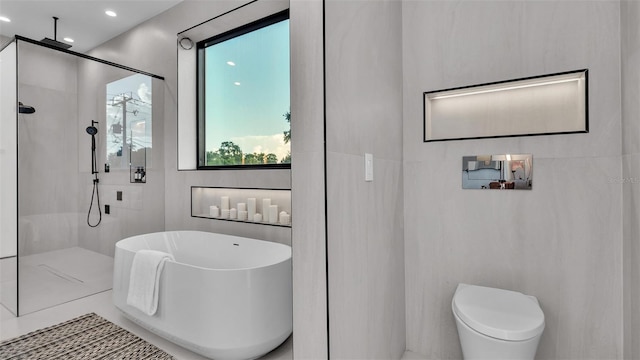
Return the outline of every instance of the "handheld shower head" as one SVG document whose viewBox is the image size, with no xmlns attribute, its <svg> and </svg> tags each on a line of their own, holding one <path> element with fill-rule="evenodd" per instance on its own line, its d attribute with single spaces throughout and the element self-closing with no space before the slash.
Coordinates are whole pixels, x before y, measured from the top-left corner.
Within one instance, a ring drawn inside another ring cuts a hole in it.
<svg viewBox="0 0 640 360">
<path fill-rule="evenodd" d="M 91 122 L 91 126 L 87 127 L 86 130 L 86 131 L 89 135 L 94 136 L 98 133 L 98 129 L 94 126 L 99 123 L 97 122 L 92 120 Z"/>
</svg>

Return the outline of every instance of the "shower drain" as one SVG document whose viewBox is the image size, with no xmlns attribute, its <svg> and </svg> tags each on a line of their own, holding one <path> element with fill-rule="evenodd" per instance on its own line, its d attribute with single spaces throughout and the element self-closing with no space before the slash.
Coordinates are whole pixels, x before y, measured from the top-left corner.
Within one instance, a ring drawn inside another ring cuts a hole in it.
<svg viewBox="0 0 640 360">
<path fill-rule="evenodd" d="M 81 280 L 77 278 L 67 274 L 57 269 L 50 266 L 43 264 L 41 264 L 37 267 L 41 268 L 58 277 L 73 283 L 83 284 L 84 282 Z"/>
</svg>

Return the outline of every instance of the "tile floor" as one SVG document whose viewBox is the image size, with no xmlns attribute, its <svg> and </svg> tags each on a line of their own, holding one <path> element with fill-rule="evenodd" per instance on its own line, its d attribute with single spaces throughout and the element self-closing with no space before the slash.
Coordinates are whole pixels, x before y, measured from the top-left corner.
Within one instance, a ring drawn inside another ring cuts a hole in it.
<svg viewBox="0 0 640 360">
<path fill-rule="evenodd" d="M 20 295 L 20 314 L 23 315 L 94 294 L 112 288 L 113 258 L 102 254 L 78 247 L 73 247 L 20 257 L 18 261 L 19 265 L 20 283 L 19 291 Z"/>
<path fill-rule="evenodd" d="M 178 360 L 205 360 L 207 359 L 170 342 L 142 328 L 124 317 L 112 303 L 112 290 L 103 292 L 25 315 L 20 317 L 15 317 L 0 305 L 0 341 L 20 335 L 65 321 L 87 313 L 93 312 L 129 331 L 172 355 Z M 260 359 L 267 360 L 292 360 L 292 336 L 284 344 Z"/>
</svg>

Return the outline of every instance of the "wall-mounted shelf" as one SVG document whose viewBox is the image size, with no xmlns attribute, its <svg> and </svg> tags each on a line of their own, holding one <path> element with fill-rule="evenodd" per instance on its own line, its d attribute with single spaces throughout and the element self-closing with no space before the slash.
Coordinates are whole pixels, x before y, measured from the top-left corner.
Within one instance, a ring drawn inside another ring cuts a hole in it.
<svg viewBox="0 0 640 360">
<path fill-rule="evenodd" d="M 291 227 L 291 189 L 268 189 L 246 188 L 214 187 L 191 186 L 191 213 L 192 217 L 243 223 L 283 227 Z M 269 217 L 274 214 L 274 209 L 278 220 L 272 221 Z M 260 214 L 260 219 L 253 215 Z"/>
<path fill-rule="evenodd" d="M 424 105 L 424 142 L 434 141 L 541 135 L 580 133 L 588 132 L 588 104 L 587 69 L 570 72 L 553 74 L 429 92 L 423 93 Z"/>
</svg>

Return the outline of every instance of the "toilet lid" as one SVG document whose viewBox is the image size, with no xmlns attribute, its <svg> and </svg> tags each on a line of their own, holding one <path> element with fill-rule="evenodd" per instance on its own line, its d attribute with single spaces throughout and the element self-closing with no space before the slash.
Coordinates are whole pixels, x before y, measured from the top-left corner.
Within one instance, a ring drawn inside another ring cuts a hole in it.
<svg viewBox="0 0 640 360">
<path fill-rule="evenodd" d="M 544 315 L 538 304 L 530 297 L 518 292 L 479 286 L 468 285 L 459 287 L 453 299 L 453 307 L 456 315 L 471 328 L 485 335 L 499 339 L 514 341 L 526 340 L 532 338 L 541 333 L 544 328 Z"/>
</svg>

